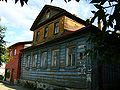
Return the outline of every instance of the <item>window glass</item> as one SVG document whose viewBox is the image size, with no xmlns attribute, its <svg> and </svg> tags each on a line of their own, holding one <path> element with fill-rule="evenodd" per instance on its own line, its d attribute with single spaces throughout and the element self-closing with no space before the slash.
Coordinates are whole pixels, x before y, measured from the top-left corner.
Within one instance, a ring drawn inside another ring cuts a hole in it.
<svg viewBox="0 0 120 90">
<path fill-rule="evenodd" d="M 60 33 L 59 32 L 59 22 L 56 22 L 54 25 L 54 34 Z"/>
<path fill-rule="evenodd" d="M 36 67 L 37 58 L 38 58 L 37 54 L 33 54 L 32 66 L 32 67 Z"/>
<path fill-rule="evenodd" d="M 57 66 L 57 64 L 59 57 L 59 49 L 55 49 L 57 50 L 53 50 L 52 53 L 52 66 L 55 67 Z"/>
<path fill-rule="evenodd" d="M 26 58 L 26 67 L 29 67 L 30 61 L 30 55 L 27 55 Z"/>
<path fill-rule="evenodd" d="M 68 57 L 65 59 L 67 59 L 66 62 L 66 66 L 75 66 L 75 47 L 73 46 L 69 47 L 67 49 L 66 55 L 67 54 L 66 56 Z"/>
<path fill-rule="evenodd" d="M 45 39 L 48 35 L 48 27 L 45 27 L 44 36 Z"/>
<path fill-rule="evenodd" d="M 41 32 L 37 31 L 36 36 L 36 41 L 38 41 L 40 37 L 40 33 Z"/>
<path fill-rule="evenodd" d="M 42 52 L 41 57 L 41 67 L 47 67 L 47 52 Z"/>
<path fill-rule="evenodd" d="M 49 9 L 46 13 L 46 18 L 47 20 L 50 16 L 50 11 Z"/>
<path fill-rule="evenodd" d="M 14 49 L 14 55 L 16 55 L 16 49 Z"/>
</svg>

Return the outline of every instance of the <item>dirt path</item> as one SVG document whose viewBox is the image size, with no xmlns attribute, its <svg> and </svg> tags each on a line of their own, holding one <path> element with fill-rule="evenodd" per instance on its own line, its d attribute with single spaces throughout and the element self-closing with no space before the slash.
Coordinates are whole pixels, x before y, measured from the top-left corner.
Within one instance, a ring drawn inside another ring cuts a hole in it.
<svg viewBox="0 0 120 90">
<path fill-rule="evenodd" d="M 5 84 L 0 82 L 0 90 L 29 90 L 29 89 L 22 87 L 14 85 Z"/>
</svg>

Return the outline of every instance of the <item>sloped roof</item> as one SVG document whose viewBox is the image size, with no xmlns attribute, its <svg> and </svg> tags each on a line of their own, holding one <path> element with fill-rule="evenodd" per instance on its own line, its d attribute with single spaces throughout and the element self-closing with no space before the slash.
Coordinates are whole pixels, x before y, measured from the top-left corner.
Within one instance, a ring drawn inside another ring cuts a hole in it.
<svg viewBox="0 0 120 90">
<path fill-rule="evenodd" d="M 12 48 L 14 46 L 21 44 L 32 44 L 32 41 L 25 41 L 23 42 L 18 42 L 8 47 L 8 48 Z"/>
<path fill-rule="evenodd" d="M 33 31 L 39 27 L 40 26 L 41 26 L 49 21 L 50 21 L 59 17 L 63 15 L 64 15 L 80 23 L 84 25 L 86 25 L 86 22 L 83 20 L 74 15 L 73 15 L 65 10 L 61 8 L 54 6 L 49 5 L 45 5 L 35 20 L 32 26 L 31 26 L 30 30 Z M 53 17 L 43 22 L 38 26 L 36 26 L 39 21 L 39 20 L 45 12 L 47 9 L 54 9 L 59 11 L 59 13 L 58 13 Z"/>
<path fill-rule="evenodd" d="M 99 30 L 96 26 L 90 25 L 87 26 L 82 28 L 76 31 L 68 31 L 67 29 L 65 33 L 64 33 L 59 37 L 50 41 L 44 43 L 37 46 L 32 46 L 22 50 L 22 51 L 36 48 L 40 46 L 46 46 L 48 44 L 55 43 L 56 42 L 63 41 L 69 38 L 76 37 L 77 37 L 83 34 L 90 32 L 95 34 L 96 33 L 101 32 L 101 30 Z"/>
</svg>

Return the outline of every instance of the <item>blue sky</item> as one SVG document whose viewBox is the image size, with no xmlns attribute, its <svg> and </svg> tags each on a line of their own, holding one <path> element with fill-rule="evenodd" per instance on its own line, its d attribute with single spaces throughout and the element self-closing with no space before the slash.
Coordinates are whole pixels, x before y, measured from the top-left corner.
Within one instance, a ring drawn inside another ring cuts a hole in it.
<svg viewBox="0 0 120 90">
<path fill-rule="evenodd" d="M 78 4 L 76 1 L 72 0 L 71 2 L 65 3 L 64 0 L 53 0 L 52 4 L 51 1 L 52 0 L 30 0 L 28 1 L 28 5 L 24 5 L 22 8 L 20 5 L 20 3 L 14 4 L 14 0 L 8 0 L 8 2 L 0 2 L 0 16 L 1 20 L 0 25 L 6 26 L 7 28 L 6 32 L 5 33 L 5 37 L 4 39 L 8 42 L 7 45 L 8 46 L 9 46 L 17 42 L 25 41 L 29 41 L 33 39 L 33 33 L 34 32 L 30 31 L 30 27 L 31 27 L 35 19 L 40 12 L 42 8 L 43 8 L 45 4 L 51 5 L 63 8 L 64 9 L 73 14 L 75 14 L 82 19 L 85 20 L 93 15 L 91 12 L 94 8 L 92 5 L 91 6 L 87 0 L 81 0 Z"/>
</svg>

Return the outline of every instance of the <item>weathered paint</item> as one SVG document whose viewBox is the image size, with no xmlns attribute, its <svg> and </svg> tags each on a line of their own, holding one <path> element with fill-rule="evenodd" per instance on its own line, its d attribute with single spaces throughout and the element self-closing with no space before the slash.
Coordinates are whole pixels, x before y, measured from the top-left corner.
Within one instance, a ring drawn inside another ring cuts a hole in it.
<svg viewBox="0 0 120 90">
<path fill-rule="evenodd" d="M 55 42 L 51 44 L 49 44 L 45 46 L 41 46 L 36 49 L 25 50 L 22 57 L 21 68 L 21 80 L 26 80 L 38 82 L 43 83 L 47 83 L 47 84 L 60 86 L 72 88 L 86 89 L 90 87 L 88 87 L 89 82 L 91 82 L 91 77 L 87 77 L 91 75 L 91 71 L 87 70 L 91 68 L 88 66 L 91 66 L 88 59 L 89 59 L 88 57 L 85 59 L 80 63 L 79 62 L 78 53 L 82 50 L 86 51 L 84 49 L 84 48 L 80 50 L 80 48 L 79 50 L 80 45 L 86 45 L 88 48 L 87 35 L 80 35 L 82 36 L 73 37 L 75 38 L 70 38 L 66 40 L 58 42 Z M 70 44 L 75 46 L 75 57 L 76 65 L 71 67 L 66 66 L 66 49 Z M 58 63 L 56 68 L 52 68 L 51 66 L 52 56 L 51 52 L 53 48 L 58 48 L 59 50 L 59 56 Z M 41 57 L 41 52 L 42 50 L 46 50 L 48 52 L 47 59 L 47 67 L 45 68 L 40 67 L 41 60 L 40 55 Z M 32 54 L 33 52 L 37 52 L 38 54 L 38 58 L 36 67 L 32 68 Z M 30 67 L 28 68 L 25 67 L 25 58 L 27 54 L 31 55 Z M 88 79 L 89 81 L 87 81 Z"/>
</svg>

